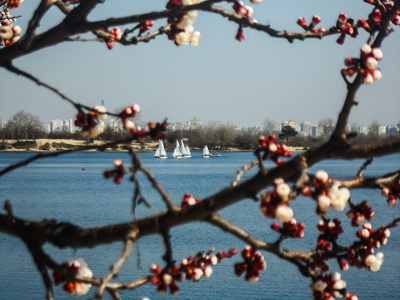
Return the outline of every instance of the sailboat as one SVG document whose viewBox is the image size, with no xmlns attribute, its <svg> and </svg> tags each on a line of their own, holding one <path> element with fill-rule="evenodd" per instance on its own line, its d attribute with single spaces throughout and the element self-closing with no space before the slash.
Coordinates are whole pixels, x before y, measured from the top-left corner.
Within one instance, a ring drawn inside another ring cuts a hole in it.
<svg viewBox="0 0 400 300">
<path fill-rule="evenodd" d="M 183 158 L 183 153 L 181 151 L 180 146 L 178 141 L 176 141 L 176 146 L 173 153 L 172 157 L 175 158 Z"/>
<path fill-rule="evenodd" d="M 221 157 L 221 154 L 220 154 L 216 152 L 212 152 L 214 153 L 210 153 L 210 157 Z"/>
<path fill-rule="evenodd" d="M 209 158 L 210 156 L 209 150 L 207 146 L 207 144 L 203 149 L 203 153 L 202 157 L 205 158 Z"/>
<path fill-rule="evenodd" d="M 184 159 L 185 158 L 190 158 L 191 156 L 190 150 L 188 146 L 185 146 L 182 140 L 181 141 L 180 151 L 182 154 Z M 178 142 L 177 143 L 178 145 Z"/>
<path fill-rule="evenodd" d="M 164 145 L 162 140 L 159 140 L 159 144 L 157 149 L 156 150 L 154 157 L 156 158 L 165 159 L 167 158 L 167 155 L 165 150 Z"/>
<path fill-rule="evenodd" d="M 186 144 L 185 148 L 185 152 L 184 157 L 188 157 L 187 158 L 191 157 L 191 153 L 189 148 Z"/>
</svg>

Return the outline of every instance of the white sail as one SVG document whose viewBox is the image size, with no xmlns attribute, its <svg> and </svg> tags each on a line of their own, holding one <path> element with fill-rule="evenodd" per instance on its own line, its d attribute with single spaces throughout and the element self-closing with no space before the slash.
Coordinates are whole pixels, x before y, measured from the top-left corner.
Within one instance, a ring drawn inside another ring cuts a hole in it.
<svg viewBox="0 0 400 300">
<path fill-rule="evenodd" d="M 154 156 L 155 158 L 159 158 L 160 154 L 160 148 L 159 145 L 155 152 Z"/>
<path fill-rule="evenodd" d="M 181 140 L 180 152 L 181 152 L 184 158 L 188 158 L 192 156 L 191 155 L 189 147 L 184 145 L 183 141 Z"/>
<path fill-rule="evenodd" d="M 167 155 L 164 147 L 163 142 L 162 140 L 159 140 L 159 144 L 157 149 L 156 150 L 154 157 L 157 158 L 167 158 Z"/>
<path fill-rule="evenodd" d="M 209 150 L 207 146 L 207 144 L 203 149 L 203 157 L 205 158 L 209 158 L 210 156 Z"/>
<path fill-rule="evenodd" d="M 184 156 L 187 157 L 191 157 L 191 153 L 189 148 L 186 144 L 185 148 L 185 152 Z"/>
<path fill-rule="evenodd" d="M 167 158 L 167 154 L 162 140 L 159 140 L 160 156 L 160 158 Z"/>
<path fill-rule="evenodd" d="M 182 152 L 181 152 L 179 143 L 180 142 L 176 141 L 176 146 L 173 153 L 172 157 L 175 158 L 182 158 L 183 156 Z"/>
<path fill-rule="evenodd" d="M 182 140 L 181 141 L 180 151 L 184 156 L 188 153 L 186 153 L 186 148 Z"/>
</svg>

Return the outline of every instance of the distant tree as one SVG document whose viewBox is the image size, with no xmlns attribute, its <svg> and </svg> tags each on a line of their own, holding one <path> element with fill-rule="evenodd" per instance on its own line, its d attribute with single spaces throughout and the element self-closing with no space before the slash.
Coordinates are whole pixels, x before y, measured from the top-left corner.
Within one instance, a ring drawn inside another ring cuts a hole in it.
<svg viewBox="0 0 400 300">
<path fill-rule="evenodd" d="M 264 132 L 264 135 L 269 136 L 267 135 L 274 134 L 277 129 L 277 122 L 275 120 L 271 120 L 267 118 L 265 118 L 262 125 L 262 128 Z"/>
<path fill-rule="evenodd" d="M 321 135 L 325 140 L 326 141 L 330 137 L 334 130 L 335 126 L 335 124 L 332 118 L 327 118 L 320 120 L 318 124 L 320 131 Z"/>
<path fill-rule="evenodd" d="M 353 132 L 358 132 L 359 125 L 353 122 L 350 126 L 350 131 Z"/>
<path fill-rule="evenodd" d="M 229 144 L 232 143 L 235 135 L 234 134 L 233 128 L 231 126 L 221 125 L 216 130 L 215 134 L 217 141 L 217 143 L 221 149 L 228 147 Z"/>
<path fill-rule="evenodd" d="M 373 120 L 369 126 L 368 131 L 368 135 L 374 136 L 378 136 L 379 134 L 379 122 L 378 124 L 377 120 Z"/>
<path fill-rule="evenodd" d="M 279 134 L 279 138 L 281 139 L 285 139 L 287 144 L 288 142 L 290 137 L 294 137 L 298 135 L 298 133 L 292 126 L 286 125 L 288 126 L 284 126 Z"/>
<path fill-rule="evenodd" d="M 243 133 L 239 133 L 235 136 L 234 141 L 235 147 L 244 150 L 249 150 L 256 149 L 258 145 L 258 136 L 256 135 L 251 134 L 247 132 L 241 132 Z"/>
<path fill-rule="evenodd" d="M 12 134 L 12 137 L 18 141 L 22 139 L 28 140 L 29 138 L 34 139 L 44 135 L 44 129 L 43 125 L 40 121 L 38 116 L 35 116 L 30 113 L 22 111 L 19 111 L 8 121 L 7 126 L 10 130 Z"/>
</svg>

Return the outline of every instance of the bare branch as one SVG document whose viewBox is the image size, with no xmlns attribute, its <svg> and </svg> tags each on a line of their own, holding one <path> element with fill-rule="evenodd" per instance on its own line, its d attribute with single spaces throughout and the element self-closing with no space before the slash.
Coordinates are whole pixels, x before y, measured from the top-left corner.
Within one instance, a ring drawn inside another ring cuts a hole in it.
<svg viewBox="0 0 400 300">
<path fill-rule="evenodd" d="M 21 42 L 22 46 L 25 50 L 28 50 L 31 46 L 32 41 L 35 37 L 35 32 L 36 30 L 39 26 L 40 22 L 50 7 L 47 2 L 49 1 L 45 0 L 42 0 L 33 15 L 29 23 L 27 30 L 25 34 L 22 38 L 20 44 Z"/>
<path fill-rule="evenodd" d="M 244 174 L 248 171 L 255 166 L 260 164 L 260 161 L 258 160 L 254 161 L 253 161 L 248 164 L 244 166 L 238 171 L 236 176 L 234 180 L 232 181 L 231 186 L 236 186 L 239 182 Z"/>
<path fill-rule="evenodd" d="M 144 167 L 143 166 L 140 161 L 136 154 L 131 147 L 127 147 L 131 155 L 134 160 L 134 164 L 138 170 L 139 170 L 144 173 L 147 178 L 150 182 L 155 190 L 159 193 L 166 205 L 170 211 L 180 211 L 179 207 L 175 206 L 165 191 L 159 184 L 157 180 L 154 177 L 149 170 Z"/>
<path fill-rule="evenodd" d="M 94 298 L 92 298 L 97 300 L 102 298 L 103 293 L 108 283 L 114 276 L 118 274 L 119 270 L 128 258 L 132 248 L 132 241 L 129 237 L 125 242 L 124 245 L 124 249 L 122 254 L 118 261 L 116 261 L 114 265 L 111 267 L 110 271 L 105 278 L 104 278 L 100 281 L 102 282 Z"/>
<path fill-rule="evenodd" d="M 42 277 L 44 284 L 46 288 L 46 299 L 49 300 L 53 300 L 53 294 L 52 281 L 48 273 L 47 268 L 47 258 L 41 246 L 34 241 L 29 240 L 25 240 L 25 242 L 29 250 L 38 269 Z"/>
<path fill-rule="evenodd" d="M 309 276 L 306 266 L 302 262 L 310 257 L 313 252 L 303 253 L 286 250 L 280 248 L 278 244 L 269 244 L 263 241 L 257 239 L 252 236 L 240 228 L 232 224 L 231 224 L 220 216 L 214 213 L 209 217 L 206 221 L 215 226 L 235 236 L 250 245 L 254 248 L 266 251 L 276 255 L 281 258 L 297 266 L 302 274 L 305 276 Z"/>
</svg>

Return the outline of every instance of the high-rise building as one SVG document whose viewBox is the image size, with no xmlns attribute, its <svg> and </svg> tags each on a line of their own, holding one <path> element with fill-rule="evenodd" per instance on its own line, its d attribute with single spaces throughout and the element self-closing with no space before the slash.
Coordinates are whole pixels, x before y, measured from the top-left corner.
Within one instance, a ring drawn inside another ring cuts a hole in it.
<svg viewBox="0 0 400 300">
<path fill-rule="evenodd" d="M 386 130 L 387 126 L 385 125 L 379 125 L 378 128 L 378 134 L 379 136 L 383 136 L 386 135 Z"/>
<path fill-rule="evenodd" d="M 305 136 L 312 136 L 312 125 L 311 123 L 307 121 L 303 121 L 300 125 L 300 129 L 302 133 L 303 132 Z"/>
<path fill-rule="evenodd" d="M 202 123 L 200 119 L 194 118 L 190 118 L 192 119 L 187 120 L 186 124 L 189 129 L 194 129 L 202 127 Z"/>
<path fill-rule="evenodd" d="M 7 124 L 7 122 L 2 120 L 0 120 L 0 129 L 2 129 L 6 128 Z"/>
<path fill-rule="evenodd" d="M 322 126 L 317 125 L 313 125 L 312 128 L 312 136 L 314 137 L 318 137 L 322 135 L 323 135 L 324 131 Z"/>
<path fill-rule="evenodd" d="M 369 126 L 364 125 L 360 125 L 362 126 L 359 126 L 359 133 L 361 134 L 365 134 L 366 136 L 369 132 Z"/>
<path fill-rule="evenodd" d="M 76 128 L 72 119 L 66 120 L 56 119 L 52 119 L 50 125 L 49 132 L 59 132 L 66 131 L 70 133 L 74 133 L 76 130 Z"/>
<path fill-rule="evenodd" d="M 398 127 L 393 125 L 390 125 L 386 127 L 386 135 L 397 135 L 399 131 L 399 128 Z"/>
</svg>

